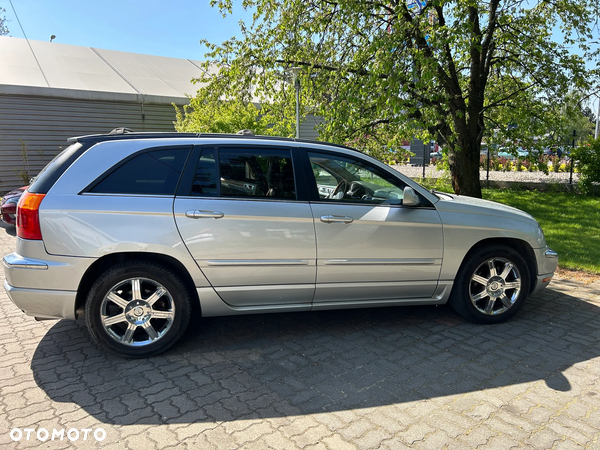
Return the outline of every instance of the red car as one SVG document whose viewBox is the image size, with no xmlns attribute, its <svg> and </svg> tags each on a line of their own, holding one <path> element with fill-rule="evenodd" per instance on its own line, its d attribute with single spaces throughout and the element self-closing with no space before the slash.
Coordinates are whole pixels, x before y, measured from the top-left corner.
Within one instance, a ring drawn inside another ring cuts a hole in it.
<svg viewBox="0 0 600 450">
<path fill-rule="evenodd" d="M 28 187 L 29 186 L 25 186 L 9 192 L 1 198 L 0 203 L 0 218 L 5 222 L 9 224 L 16 225 L 16 216 L 17 204 L 21 196 Z"/>
</svg>

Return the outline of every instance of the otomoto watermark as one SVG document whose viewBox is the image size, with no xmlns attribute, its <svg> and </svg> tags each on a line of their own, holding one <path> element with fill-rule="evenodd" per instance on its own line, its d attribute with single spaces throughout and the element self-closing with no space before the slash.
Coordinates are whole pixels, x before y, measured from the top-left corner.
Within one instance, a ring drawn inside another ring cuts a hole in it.
<svg viewBox="0 0 600 450">
<path fill-rule="evenodd" d="M 66 429 L 54 429 L 50 430 L 43 428 L 34 429 L 36 428 L 13 428 L 10 433 L 11 439 L 16 442 L 21 440 L 30 441 L 36 440 L 42 442 L 59 440 L 80 441 L 78 440 L 89 441 L 94 440 L 101 443 L 106 437 L 106 431 L 102 428 L 98 428 L 78 429 L 74 428 Z"/>
</svg>

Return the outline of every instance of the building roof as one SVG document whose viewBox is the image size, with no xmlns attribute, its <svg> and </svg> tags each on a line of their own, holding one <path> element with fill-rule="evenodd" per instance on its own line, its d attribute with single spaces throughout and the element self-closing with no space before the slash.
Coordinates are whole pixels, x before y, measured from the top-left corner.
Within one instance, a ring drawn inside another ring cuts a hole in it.
<svg viewBox="0 0 600 450">
<path fill-rule="evenodd" d="M 200 86 L 192 84 L 191 80 L 200 76 L 203 72 L 200 68 L 201 62 L 193 60 L 147 55 L 63 44 L 59 43 L 30 40 L 5 36 L 0 38 L 0 94 L 12 94 L 79 99 L 171 104 L 188 104 L 187 95 L 194 95 Z"/>
</svg>

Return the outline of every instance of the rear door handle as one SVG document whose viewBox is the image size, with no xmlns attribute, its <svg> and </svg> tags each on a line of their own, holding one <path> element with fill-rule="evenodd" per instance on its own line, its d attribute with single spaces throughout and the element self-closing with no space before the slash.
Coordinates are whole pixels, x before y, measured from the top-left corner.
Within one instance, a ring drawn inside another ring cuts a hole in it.
<svg viewBox="0 0 600 450">
<path fill-rule="evenodd" d="M 223 217 L 224 215 L 223 213 L 218 211 L 198 210 L 190 210 L 185 213 L 186 217 L 195 219 L 206 218 L 211 218 L 218 219 Z"/>
<path fill-rule="evenodd" d="M 320 220 L 325 223 L 351 223 L 353 222 L 353 218 L 349 216 L 327 215 L 323 215 L 325 216 L 321 216 Z"/>
</svg>

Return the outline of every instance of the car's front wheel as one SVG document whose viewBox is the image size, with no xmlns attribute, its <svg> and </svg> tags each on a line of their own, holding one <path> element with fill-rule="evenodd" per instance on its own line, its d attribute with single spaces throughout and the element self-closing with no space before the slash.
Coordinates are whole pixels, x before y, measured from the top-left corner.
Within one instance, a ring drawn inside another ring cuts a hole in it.
<svg viewBox="0 0 600 450">
<path fill-rule="evenodd" d="M 190 293 L 185 283 L 179 275 L 168 267 L 158 263 L 139 261 L 128 261 L 116 265 L 101 275 L 91 288 L 86 301 L 85 315 L 88 328 L 94 340 L 100 345 L 121 355 L 134 358 L 154 356 L 170 348 L 184 333 L 188 325 L 190 317 Z"/>
<path fill-rule="evenodd" d="M 450 305 L 461 315 L 469 320 L 479 323 L 498 323 L 507 320 L 515 315 L 522 306 L 529 292 L 530 286 L 530 276 L 527 264 L 520 254 L 510 247 L 494 245 L 480 248 L 469 255 L 458 272 L 450 299 Z"/>
</svg>

